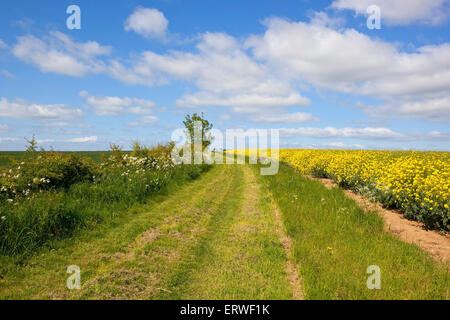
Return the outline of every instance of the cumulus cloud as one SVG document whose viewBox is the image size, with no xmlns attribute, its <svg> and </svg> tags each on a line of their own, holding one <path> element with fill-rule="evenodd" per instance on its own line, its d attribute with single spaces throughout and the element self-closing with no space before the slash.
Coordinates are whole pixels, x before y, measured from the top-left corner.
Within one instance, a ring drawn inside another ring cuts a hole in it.
<svg viewBox="0 0 450 320">
<path fill-rule="evenodd" d="M 128 68 L 119 63 L 115 62 L 112 74 L 126 83 L 142 84 L 167 83 L 174 80 L 182 80 L 195 84 L 201 91 L 183 96 L 177 100 L 177 105 L 185 107 L 216 106 L 231 106 L 235 112 L 250 113 L 260 108 L 272 108 L 288 106 L 297 106 L 301 107 L 310 105 L 310 100 L 304 97 L 293 88 L 290 83 L 272 76 L 269 68 L 263 64 L 258 63 L 247 54 L 240 43 L 234 38 L 222 33 L 206 33 L 198 37 L 197 52 L 172 51 L 167 54 L 159 54 L 149 51 L 143 52 Z"/>
<path fill-rule="evenodd" d="M 27 31 L 30 30 L 30 29 L 34 23 L 34 22 L 35 21 L 30 18 L 24 17 L 26 18 L 23 18 L 14 22 L 14 24 L 23 30 Z"/>
<path fill-rule="evenodd" d="M 363 149 L 367 149 L 367 147 L 363 145 L 357 144 L 348 144 L 341 142 L 334 142 L 322 144 L 307 144 L 296 142 L 286 142 L 281 144 L 284 147 L 292 148 L 311 149 Z"/>
<path fill-rule="evenodd" d="M 151 116 L 151 115 L 149 116 L 145 116 L 141 118 L 141 122 L 144 123 L 153 123 L 158 121 L 158 118 L 155 116 Z"/>
<path fill-rule="evenodd" d="M 308 113 L 296 112 L 298 113 L 294 113 L 260 114 L 254 115 L 249 117 L 249 120 L 256 123 L 288 123 L 297 124 L 308 123 L 312 123 L 320 121 L 319 119 Z"/>
<path fill-rule="evenodd" d="M 114 58 L 108 61 L 104 60 L 110 49 L 95 42 L 78 43 L 61 33 L 52 33 L 44 41 L 31 36 L 21 37 L 13 49 L 14 54 L 44 71 L 79 76 L 88 73 L 104 73 L 127 84 L 152 86 L 169 84 L 175 81 L 182 81 L 194 86 L 193 91 L 178 98 L 176 104 L 181 107 L 198 107 L 219 106 L 230 107 L 234 113 L 253 114 L 260 112 L 282 113 L 284 107 L 305 107 L 312 103 L 297 88 L 314 87 L 359 96 L 376 98 L 380 105 L 362 109 L 373 117 L 385 117 L 418 118 L 430 121 L 447 121 L 450 108 L 450 43 L 413 48 L 406 51 L 391 43 L 370 37 L 353 29 L 337 27 L 338 23 L 321 12 L 314 14 L 310 22 L 293 22 L 278 18 L 265 20 L 266 32 L 240 40 L 224 33 L 205 33 L 198 36 L 195 49 L 187 51 L 175 50 L 160 54 L 150 51 L 144 51 L 125 60 Z M 133 105 L 141 105 L 137 101 L 111 97 L 93 97 L 93 104 L 98 106 L 99 114 L 108 113 L 109 104 L 114 115 Z M 130 113 L 142 113 L 146 111 L 137 109 Z"/>
<path fill-rule="evenodd" d="M 95 142 L 99 139 L 98 138 L 97 136 L 90 136 L 88 137 L 73 138 L 69 139 L 63 141 L 67 142 L 80 143 L 86 143 Z"/>
<path fill-rule="evenodd" d="M 339 149 L 362 149 L 366 148 L 362 145 L 356 144 L 347 144 L 340 142 L 333 142 L 326 145 L 322 145 L 322 147 L 327 147 Z"/>
<path fill-rule="evenodd" d="M 435 130 L 428 133 L 426 137 L 430 139 L 436 140 L 444 140 L 449 141 L 450 139 L 450 133 L 443 133 Z"/>
<path fill-rule="evenodd" d="M 280 129 L 280 135 L 287 137 L 294 137 L 298 136 L 300 137 L 323 138 L 343 138 L 366 139 L 403 139 L 407 138 L 406 135 L 393 131 L 387 128 L 374 128 L 370 127 L 364 128 L 339 128 L 329 127 L 323 128 L 303 127 L 298 128 L 284 128 Z"/>
<path fill-rule="evenodd" d="M 370 96 L 387 101 L 394 101 L 404 104 L 414 101 L 425 100 L 431 97 L 438 99 L 450 97 L 450 44 L 446 43 L 440 45 L 419 47 L 413 52 L 402 52 L 391 43 L 375 40 L 353 29 L 337 30 L 316 24 L 301 22 L 291 22 L 277 18 L 266 20 L 267 30 L 263 36 L 251 36 L 247 41 L 247 46 L 252 49 L 255 57 L 266 62 L 276 72 L 281 73 L 292 81 L 299 81 L 308 83 L 318 87 L 350 94 Z M 428 119 L 429 108 L 436 109 L 433 104 L 422 104 L 423 118 Z M 415 111 L 409 115 L 407 108 L 398 111 L 405 117 L 416 117 L 420 114 Z M 446 104 L 445 110 L 449 110 L 450 105 Z"/>
<path fill-rule="evenodd" d="M 357 14 L 366 15 L 367 13 L 367 8 L 371 5 L 377 5 L 380 7 L 382 16 L 382 21 L 390 25 L 407 25 L 412 23 L 435 24 L 441 23 L 449 17 L 449 0 L 379 0 L 375 1 L 371 0 L 337 0 L 332 3 L 331 7 L 338 9 L 347 9 L 355 11 Z"/>
<path fill-rule="evenodd" d="M 169 23 L 162 12 L 156 9 L 148 8 L 138 7 L 127 19 L 125 23 L 125 31 L 133 31 L 142 36 L 149 38 L 164 38 L 166 35 Z"/>
<path fill-rule="evenodd" d="M 12 49 L 12 53 L 18 58 L 37 67 L 43 72 L 50 72 L 72 76 L 82 76 L 88 73 L 99 73 L 103 71 L 105 67 L 104 62 L 97 57 L 109 54 L 111 50 L 111 47 L 100 45 L 96 42 L 91 41 L 83 43 L 74 42 L 69 36 L 57 31 L 52 31 L 45 40 L 39 39 L 32 35 L 18 37 L 17 42 Z"/>
<path fill-rule="evenodd" d="M 388 128 L 378 127 L 354 128 L 349 127 L 343 128 L 327 127 L 323 128 L 313 127 L 301 127 L 297 128 L 280 128 L 280 136 L 285 138 L 302 137 L 321 139 L 349 139 L 366 140 L 407 141 L 430 140 L 446 140 L 450 139 L 450 134 L 441 132 L 436 130 L 426 133 L 420 133 L 416 132 L 410 133 L 399 133 Z M 350 145 L 339 142 L 333 142 L 321 146 L 325 146 L 337 148 L 359 148 L 360 145 Z"/>
<path fill-rule="evenodd" d="M 1 38 L 0 40 L 0 49 L 4 49 L 8 48 L 8 46 Z"/>
<path fill-rule="evenodd" d="M 0 124 L 0 133 L 4 133 L 9 131 L 9 126 L 5 124 Z"/>
<path fill-rule="evenodd" d="M 311 22 L 291 22 L 276 17 L 265 21 L 267 29 L 264 34 L 250 36 L 243 43 L 224 33 L 206 33 L 199 36 L 196 52 L 172 51 L 166 54 L 159 54 L 149 51 L 144 52 L 127 67 L 116 61 L 110 69 L 111 75 L 127 83 L 151 85 L 169 83 L 173 80 L 181 80 L 195 84 L 199 91 L 181 96 L 176 105 L 184 107 L 231 106 L 234 112 L 252 114 L 271 108 L 280 108 L 288 106 L 308 106 L 312 102 L 295 90 L 295 86 L 307 84 L 317 87 L 349 94 L 379 98 L 383 104 L 398 110 L 387 114 L 392 116 L 397 114 L 404 118 L 417 118 L 442 121 L 442 115 L 450 110 L 450 104 L 443 104 L 450 96 L 450 44 L 419 47 L 411 52 L 404 52 L 391 43 L 373 39 L 353 29 L 335 29 L 339 24 L 322 12 L 313 14 Z M 382 105 L 378 108 L 365 109 L 369 115 L 384 114 Z M 440 99 L 439 108 L 429 99 Z"/>
<path fill-rule="evenodd" d="M 94 96 L 90 95 L 87 91 L 82 91 L 79 93 L 80 97 L 84 98 L 87 106 L 93 110 L 98 116 L 116 115 L 128 113 L 133 114 L 141 115 L 150 113 L 156 105 L 153 101 L 143 99 L 135 98 L 131 98 L 125 97 L 123 98 L 111 96 Z"/>
<path fill-rule="evenodd" d="M 52 122 L 45 122 L 45 126 L 47 127 L 62 128 L 87 128 L 91 126 L 86 124 L 80 123 L 73 123 L 61 121 L 56 122 L 50 121 Z"/>
<path fill-rule="evenodd" d="M 0 98 L 0 117 L 20 119 L 47 120 L 52 120 L 73 121 L 82 119 L 84 115 L 82 110 L 62 104 L 47 104 L 31 103 L 21 99 L 17 99 L 12 102 L 5 98 Z"/>
<path fill-rule="evenodd" d="M 444 90 L 442 82 L 432 78 L 448 77 L 450 70 L 450 45 L 430 46 L 419 48 L 415 53 L 400 53 L 393 44 L 373 39 L 353 29 L 347 29 L 340 31 L 317 25 L 300 22 L 289 22 L 282 19 L 275 18 L 265 21 L 268 28 L 264 36 L 252 36 L 246 44 L 252 49 L 256 57 L 264 60 L 281 71 L 284 75 L 296 79 L 304 79 L 315 85 L 348 93 L 357 93 L 379 95 L 401 94 L 406 95 L 415 93 L 420 85 L 423 92 L 433 90 L 440 91 Z M 426 84 L 427 80 L 435 80 Z"/>
<path fill-rule="evenodd" d="M 126 69 L 128 73 L 123 74 L 125 81 L 130 72 L 134 76 L 130 79 L 142 79 L 140 80 L 147 83 L 150 78 L 153 82 L 166 83 L 171 80 L 183 80 L 193 82 L 200 88 L 206 90 L 215 92 L 230 91 L 245 88 L 250 88 L 260 83 L 267 73 L 263 65 L 258 64 L 240 50 L 239 44 L 233 37 L 220 33 L 207 33 L 200 36 L 197 46 L 198 53 L 194 53 L 179 51 L 172 51 L 167 54 L 159 54 L 149 51 L 144 52 L 132 62 L 130 68 Z M 115 67 L 120 69 L 119 64 Z"/>
<path fill-rule="evenodd" d="M 11 73 L 8 71 L 4 69 L 1 69 L 0 71 L 0 75 L 1 75 L 7 78 L 12 79 L 16 77 Z"/>
<path fill-rule="evenodd" d="M 139 121 L 135 122 L 131 122 L 126 125 L 133 127 L 142 126 L 143 126 L 155 123 L 159 121 L 159 118 L 155 116 L 151 115 L 150 115 L 139 118 Z"/>
<path fill-rule="evenodd" d="M 344 19 L 340 17 L 331 17 L 326 13 L 322 11 L 317 12 L 317 10 L 310 15 L 310 23 L 315 25 L 319 25 L 324 27 L 337 28 L 343 27 L 345 24 L 345 19 Z"/>
<path fill-rule="evenodd" d="M 392 102 L 379 106 L 363 107 L 363 110 L 372 117 L 384 118 L 388 117 L 405 118 L 420 118 L 435 122 L 450 122 L 450 97 L 440 98 L 414 101 L 398 102 Z"/>
<path fill-rule="evenodd" d="M 14 137 L 0 137 L 0 143 L 5 143 L 5 142 L 7 143 L 19 141 L 19 139 Z"/>
<path fill-rule="evenodd" d="M 310 100 L 301 96 L 299 93 L 291 92 L 287 93 L 287 95 L 278 95 L 261 93 L 228 95 L 220 95 L 208 92 L 201 92 L 191 95 L 186 95 L 177 100 L 177 106 L 184 106 L 192 107 L 201 106 L 232 106 L 235 112 L 250 113 L 260 112 L 262 109 L 273 108 L 277 108 L 283 106 L 306 106 L 310 105 Z"/>
<path fill-rule="evenodd" d="M 99 141 L 97 136 L 89 136 L 87 137 L 79 137 L 67 139 L 41 139 L 37 140 L 38 144 L 51 143 L 90 143 Z"/>
</svg>

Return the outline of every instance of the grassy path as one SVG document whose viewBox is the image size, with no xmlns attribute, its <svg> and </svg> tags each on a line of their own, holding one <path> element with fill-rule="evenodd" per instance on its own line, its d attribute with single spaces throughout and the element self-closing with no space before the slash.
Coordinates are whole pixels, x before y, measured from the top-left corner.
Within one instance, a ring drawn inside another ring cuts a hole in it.
<svg viewBox="0 0 450 320">
<path fill-rule="evenodd" d="M 0 298 L 67 298 L 150 298 L 163 288 L 158 287 L 159 280 L 169 271 L 167 264 L 175 263 L 189 242 L 194 238 L 198 225 L 206 221 L 198 215 L 208 215 L 211 209 L 220 203 L 231 185 L 228 168 L 215 167 L 197 180 L 158 203 L 137 208 L 135 213 L 131 213 L 118 220 L 114 225 L 108 225 L 95 232 L 86 232 L 77 237 L 62 242 L 59 249 L 45 252 L 33 258 L 22 268 L 17 268 L 13 265 L 7 267 L 6 274 L 0 281 Z M 68 291 L 65 284 L 67 277 L 66 268 L 71 265 L 80 266 L 82 279 L 82 291 Z"/>
<path fill-rule="evenodd" d="M 240 165 L 223 165 L 214 167 L 199 178 L 168 195 L 158 198 L 146 205 L 136 206 L 127 214 L 94 230 L 81 232 L 72 238 L 52 244 L 52 250 L 43 250 L 21 265 L 0 257 L 0 299 L 303 299 L 425 299 L 448 299 L 449 285 L 447 266 L 437 264 L 427 253 L 415 246 L 401 241 L 384 231 L 382 219 L 375 213 L 366 213 L 338 188 L 328 189 L 318 182 L 306 179 L 285 165 L 280 165 L 280 172 L 274 176 L 260 176 L 258 166 Z M 81 268 L 81 290 L 66 289 L 67 267 L 75 264 Z M 369 290 L 366 282 L 368 278 L 367 268 L 372 265 L 379 266 L 381 271 L 381 290 Z"/>
<path fill-rule="evenodd" d="M 212 222 L 209 229 L 203 236 L 202 240 L 192 251 L 195 255 L 190 263 L 176 270 L 171 278 L 173 290 L 170 294 L 163 294 L 162 298 L 199 299 L 292 299 L 293 291 L 288 280 L 288 275 L 286 271 L 286 256 L 280 238 L 280 232 L 281 226 L 275 215 L 270 202 L 262 196 L 253 172 L 249 166 L 238 166 L 239 170 L 243 172 L 241 177 L 242 181 L 235 190 L 236 196 L 234 203 Z"/>
<path fill-rule="evenodd" d="M 165 198 L 161 201 L 135 208 L 127 215 L 95 231 L 86 231 L 71 239 L 57 243 L 55 249 L 43 251 L 19 267 L 12 263 L 3 263 L 0 280 L 0 299 L 195 299 L 245 299 L 289 299 L 295 296 L 286 268 L 287 258 L 281 242 L 281 226 L 269 202 L 262 196 L 252 171 L 248 166 L 216 166 L 199 179 Z M 81 268 L 82 290 L 70 290 L 66 289 L 67 269 L 72 264 Z"/>
</svg>

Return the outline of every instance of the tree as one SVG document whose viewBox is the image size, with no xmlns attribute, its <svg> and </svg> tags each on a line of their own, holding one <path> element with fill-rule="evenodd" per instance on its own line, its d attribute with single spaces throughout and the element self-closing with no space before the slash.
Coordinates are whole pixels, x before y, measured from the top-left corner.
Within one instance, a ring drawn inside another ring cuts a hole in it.
<svg viewBox="0 0 450 320">
<path fill-rule="evenodd" d="M 202 150 L 208 147 L 212 143 L 212 139 L 210 135 L 210 131 L 213 127 L 212 123 L 205 119 L 203 112 L 200 117 L 196 112 L 192 115 L 187 115 L 183 123 L 186 128 L 186 134 L 192 144 L 198 143 L 202 145 Z M 197 135 L 195 134 L 197 131 Z M 201 131 L 201 135 L 199 134 Z"/>
<path fill-rule="evenodd" d="M 150 149 L 139 142 L 137 141 L 135 141 L 132 146 L 132 156 L 141 158 L 146 157 L 150 154 L 149 153 Z"/>
<path fill-rule="evenodd" d="M 27 153 L 33 153 L 37 152 L 38 147 L 38 143 L 35 138 L 35 137 L 34 133 L 31 140 L 30 140 L 26 138 L 25 139 L 27 143 L 26 150 Z"/>
</svg>

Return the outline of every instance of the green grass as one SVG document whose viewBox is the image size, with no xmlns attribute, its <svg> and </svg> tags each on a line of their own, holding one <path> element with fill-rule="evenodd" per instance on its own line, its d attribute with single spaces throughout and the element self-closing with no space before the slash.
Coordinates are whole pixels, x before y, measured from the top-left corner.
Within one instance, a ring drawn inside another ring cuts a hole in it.
<svg viewBox="0 0 450 320">
<path fill-rule="evenodd" d="M 134 206 L 128 213 L 106 222 L 95 229 L 79 231 L 73 238 L 53 242 L 49 248 L 44 248 L 19 265 L 10 258 L 2 261 L 0 275 L 0 299 L 251 299 L 290 299 L 292 295 L 285 270 L 286 257 L 280 242 L 276 222 L 267 200 L 257 189 L 256 181 L 248 167 L 223 165 L 214 167 L 194 181 L 157 198 L 146 204 Z M 66 288 L 67 268 L 72 264 L 81 268 L 82 289 L 71 291 Z"/>
<path fill-rule="evenodd" d="M 281 211 L 288 235 L 294 240 L 293 253 L 303 279 L 305 299 L 448 299 L 449 279 L 447 266 L 438 264 L 425 252 L 416 246 L 401 241 L 384 231 L 382 218 L 375 213 L 366 213 L 352 200 L 346 197 L 343 191 L 338 188 L 329 190 L 320 183 L 303 177 L 287 165 L 281 164 L 278 175 L 260 177 L 260 181 L 271 191 Z M 366 270 L 371 264 L 381 267 L 381 290 L 369 290 L 366 285 L 368 277 Z"/>
<path fill-rule="evenodd" d="M 189 184 L 171 184 L 166 191 L 151 198 L 144 204 L 135 204 L 126 214 L 118 215 L 93 229 L 78 230 L 73 237 L 61 240 L 54 240 L 27 259 L 18 261 L 16 257 L 0 256 L 0 299 L 56 299 L 135 298 L 137 293 L 142 298 L 148 298 L 152 295 L 148 292 L 134 292 L 134 286 L 141 287 L 143 269 L 150 268 L 145 274 L 149 275 L 153 272 L 162 272 L 161 278 L 167 270 L 167 266 L 176 255 L 171 253 L 182 249 L 188 242 L 174 236 L 174 232 L 178 230 L 189 232 L 202 220 L 195 219 L 185 214 L 194 208 L 198 210 L 210 205 L 209 198 L 216 197 L 221 193 L 210 194 L 216 185 L 226 189 L 227 183 L 217 183 L 227 180 L 225 174 L 216 167 Z M 83 289 L 79 292 L 66 289 L 67 267 L 75 264 L 81 268 Z M 143 243 L 137 240 L 148 230 L 157 228 L 161 231 L 158 241 Z M 126 285 L 120 283 L 120 270 L 130 270 L 138 279 Z M 136 260 L 131 262 L 125 257 L 136 254 Z M 146 282 L 147 286 L 153 290 L 156 285 Z M 142 260 L 147 262 L 142 266 Z"/>
<path fill-rule="evenodd" d="M 277 221 L 266 200 L 259 190 L 252 172 L 248 166 L 232 166 L 234 172 L 232 186 L 225 198 L 225 203 L 209 218 L 209 222 L 199 238 L 190 249 L 186 250 L 182 263 L 177 266 L 167 281 L 167 291 L 163 291 L 158 297 L 166 299 L 192 299 L 196 300 L 209 299 L 292 299 L 292 289 L 289 285 L 286 272 L 286 256 L 279 237 Z"/>
<path fill-rule="evenodd" d="M 98 223 L 102 223 L 123 213 L 134 205 L 144 203 L 153 195 L 166 191 L 170 184 L 182 184 L 199 176 L 202 170 L 206 170 L 209 166 L 204 166 L 182 165 L 166 171 L 148 171 L 143 173 L 121 176 L 121 170 L 109 172 L 105 180 L 97 184 L 89 182 L 76 183 L 69 188 L 42 192 L 28 199 L 23 198 L 14 203 L 3 202 L 2 206 L 0 226 L 0 254 L 9 255 L 22 255 L 27 256 L 50 240 L 71 237 L 74 231 L 84 228 L 94 228 Z"/>
<path fill-rule="evenodd" d="M 276 176 L 259 176 L 259 166 L 222 165 L 213 167 L 195 179 L 175 180 L 162 191 L 140 201 L 130 198 L 124 208 L 116 203 L 103 203 L 95 208 L 109 214 L 108 219 L 87 229 L 76 229 L 71 237 L 51 240 L 26 257 L 0 256 L 0 299 L 292 299 L 294 288 L 287 270 L 288 260 L 299 270 L 302 293 L 306 299 L 447 299 L 449 283 L 447 266 L 438 264 L 425 252 L 416 246 L 401 241 L 383 230 L 383 220 L 375 213 L 366 213 L 338 188 L 328 190 L 321 183 L 304 178 L 290 167 L 282 164 Z M 67 269 L 72 264 L 81 268 L 82 290 L 70 290 L 66 289 Z M 367 277 L 366 270 L 371 264 L 381 267 L 381 290 L 369 290 L 366 285 Z M 283 230 L 291 237 L 293 243 L 290 254 L 286 254 L 280 240 Z M 284 225 L 276 217 L 274 203 L 279 207 Z"/>
</svg>

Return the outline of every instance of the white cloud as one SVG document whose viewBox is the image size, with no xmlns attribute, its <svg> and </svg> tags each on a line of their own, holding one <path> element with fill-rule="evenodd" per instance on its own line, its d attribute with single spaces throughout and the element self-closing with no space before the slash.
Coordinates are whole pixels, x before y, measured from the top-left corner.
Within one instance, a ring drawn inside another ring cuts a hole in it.
<svg viewBox="0 0 450 320">
<path fill-rule="evenodd" d="M 356 149 L 366 148 L 365 146 L 358 144 L 349 144 L 338 141 L 324 144 L 313 144 L 307 145 L 296 142 L 288 141 L 292 138 L 303 137 L 315 139 L 346 139 L 369 140 L 402 141 L 409 142 L 426 141 L 435 141 L 439 140 L 446 141 L 450 140 L 450 133 L 444 133 L 436 130 L 426 133 L 415 132 L 409 133 L 399 133 L 387 128 L 375 128 L 371 127 L 361 128 L 341 128 L 327 127 L 323 128 L 311 127 L 300 127 L 298 128 L 280 128 L 280 136 L 286 138 L 285 144 L 293 146 L 297 145 L 306 148 L 333 148 Z M 373 146 L 370 148 L 383 149 L 388 147 L 380 147 L 379 142 L 377 147 Z"/>
<path fill-rule="evenodd" d="M 9 126 L 5 124 L 0 124 L 0 133 L 4 133 L 9 131 Z"/>
<path fill-rule="evenodd" d="M 152 9 L 148 8 L 138 7 L 127 19 L 125 23 L 125 31 L 133 31 L 144 37 L 149 38 L 164 38 L 166 35 L 169 23 L 162 12 L 156 9 Z"/>
<path fill-rule="evenodd" d="M 61 121 L 57 122 L 45 122 L 45 126 L 47 127 L 66 128 L 86 128 L 90 127 L 90 125 L 79 123 L 73 123 Z"/>
<path fill-rule="evenodd" d="M 142 123 L 153 123 L 158 121 L 159 119 L 155 116 L 150 116 L 152 115 L 143 117 L 140 119 Z"/>
<path fill-rule="evenodd" d="M 155 116 L 149 115 L 150 116 L 145 116 L 140 118 L 138 122 L 131 122 L 127 124 L 129 126 L 134 127 L 147 125 L 155 123 L 159 121 L 159 118 Z"/>
<path fill-rule="evenodd" d="M 36 139 L 37 144 L 41 144 L 50 143 L 56 142 L 56 140 L 52 139 Z"/>
<path fill-rule="evenodd" d="M 366 15 L 367 13 L 367 8 L 371 5 L 376 5 L 380 7 L 381 11 L 382 21 L 390 25 L 405 25 L 413 23 L 433 24 L 437 24 L 442 22 L 448 18 L 449 14 L 448 0 L 379 0 L 375 1 L 371 0 L 337 0 L 332 3 L 331 7 L 339 9 L 347 9 L 354 10 L 357 14 Z"/>
<path fill-rule="evenodd" d="M 290 142 L 288 141 L 281 144 L 282 148 L 311 149 L 357 149 L 359 150 L 368 148 L 364 145 L 356 144 L 346 144 L 342 142 L 334 142 L 322 144 L 306 144 L 299 142 Z"/>
<path fill-rule="evenodd" d="M 406 135 L 392 131 L 391 129 L 385 128 L 374 128 L 370 127 L 364 128 L 339 128 L 329 127 L 323 128 L 303 127 L 298 128 L 284 128 L 280 129 L 280 135 L 287 137 L 298 137 L 325 138 L 343 138 L 366 139 L 403 139 L 407 138 Z"/>
<path fill-rule="evenodd" d="M 320 120 L 308 113 L 297 112 L 299 113 L 292 113 L 270 114 L 264 114 L 262 113 L 250 116 L 249 119 L 250 121 L 258 123 L 292 123 L 296 124 L 307 123 L 312 123 L 317 122 Z"/>
<path fill-rule="evenodd" d="M 198 37 L 197 52 L 172 51 L 167 54 L 159 54 L 149 51 L 142 53 L 127 67 L 116 61 L 109 69 L 110 74 L 126 83 L 151 85 L 169 83 L 173 80 L 181 80 L 195 84 L 199 91 L 182 96 L 177 101 L 177 106 L 188 107 L 229 106 L 236 113 L 253 114 L 265 109 L 272 109 L 271 113 L 280 112 L 280 108 L 291 106 L 301 107 L 310 105 L 310 101 L 295 90 L 296 86 L 310 84 L 317 87 L 345 93 L 373 97 L 398 108 L 398 114 L 405 118 L 420 118 L 428 120 L 435 119 L 442 122 L 442 116 L 433 104 L 425 103 L 421 112 L 408 113 L 408 108 L 399 106 L 432 99 L 446 99 L 450 97 L 450 44 L 420 47 L 410 52 L 402 52 L 393 44 L 379 40 L 375 40 L 353 29 L 333 29 L 339 24 L 322 12 L 314 14 L 311 23 L 291 22 L 277 18 L 265 20 L 267 31 L 261 36 L 251 36 L 242 43 L 227 34 L 219 33 L 205 33 Z M 375 115 L 376 109 L 371 109 L 371 115 Z"/>
<path fill-rule="evenodd" d="M 98 138 L 97 136 L 89 136 L 91 137 L 86 137 L 74 138 L 65 140 L 65 142 L 82 143 L 86 143 L 95 142 L 99 139 Z"/>
<path fill-rule="evenodd" d="M 186 95 L 176 101 L 176 105 L 181 106 L 193 107 L 200 106 L 232 106 L 234 112 L 251 113 L 259 112 L 263 109 L 277 108 L 285 106 L 306 106 L 310 105 L 310 100 L 295 92 L 289 92 L 287 96 L 280 95 L 257 93 L 250 94 L 224 95 L 219 95 L 208 92 L 201 92 L 191 95 Z"/>
<path fill-rule="evenodd" d="M 117 115 L 126 113 L 135 114 L 141 115 L 150 113 L 156 105 L 154 102 L 147 100 L 143 99 L 133 98 L 124 97 L 124 98 L 108 96 L 92 96 L 86 91 L 82 91 L 79 93 L 80 97 L 84 98 L 88 107 L 92 108 L 96 114 L 100 116 L 113 115 Z"/>
<path fill-rule="evenodd" d="M 8 46 L 1 38 L 0 40 L 0 49 L 4 49 L 8 48 Z"/>
<path fill-rule="evenodd" d="M 232 119 L 231 115 L 227 114 L 223 114 L 220 116 L 220 120 L 225 121 L 231 120 Z"/>
<path fill-rule="evenodd" d="M 0 117 L 23 119 L 46 120 L 53 120 L 72 121 L 81 119 L 84 115 L 82 110 L 61 104 L 45 104 L 31 103 L 21 99 L 17 99 L 12 102 L 5 98 L 0 98 Z"/>
<path fill-rule="evenodd" d="M 15 25 L 24 30 L 27 31 L 31 28 L 35 21 L 30 18 L 24 17 L 26 18 L 23 18 L 14 22 Z"/>
<path fill-rule="evenodd" d="M 8 71 L 4 69 L 0 69 L 0 75 L 1 75 L 7 78 L 12 79 L 16 77 L 11 73 Z"/>
<path fill-rule="evenodd" d="M 129 74 L 121 74 L 126 78 L 131 73 L 134 80 L 140 79 L 144 83 L 153 82 L 166 83 L 172 79 L 193 82 L 201 89 L 214 92 L 220 92 L 244 89 L 249 89 L 261 83 L 266 78 L 268 70 L 264 66 L 255 62 L 241 50 L 239 44 L 233 37 L 220 33 L 207 33 L 200 36 L 197 46 L 198 53 L 194 53 L 178 51 L 172 51 L 168 54 L 162 55 L 149 51 L 144 52 L 132 62 L 131 68 L 125 69 L 118 62 L 114 68 L 122 71 L 127 70 Z"/>
<path fill-rule="evenodd" d="M 107 70 L 107 74 L 111 77 L 115 79 L 119 80 L 126 84 L 131 85 L 140 85 L 153 86 L 155 83 L 153 72 L 147 68 L 148 69 L 139 69 L 139 67 L 133 67 L 134 70 L 127 69 L 122 63 L 115 59 L 111 60 Z"/>
<path fill-rule="evenodd" d="M 339 149 L 362 149 L 366 148 L 362 145 L 356 144 L 347 144 L 340 142 L 333 142 L 326 145 L 322 145 L 322 147 L 329 147 Z"/>
<path fill-rule="evenodd" d="M 363 110 L 372 117 L 377 117 L 381 118 L 385 117 L 408 118 L 421 118 L 436 122 L 450 122 L 450 96 L 448 97 L 415 101 L 397 102 L 398 103 L 392 102 L 388 103 L 381 106 L 363 107 Z"/>
<path fill-rule="evenodd" d="M 450 139 L 450 133 L 444 133 L 437 131 L 432 131 L 427 134 L 427 138 L 435 140 L 436 139 L 449 141 Z"/>
<path fill-rule="evenodd" d="M 38 144 L 58 143 L 90 143 L 99 141 L 97 136 L 89 136 L 87 137 L 81 137 L 66 139 L 62 140 L 54 139 L 41 139 L 37 140 Z"/>
<path fill-rule="evenodd" d="M 283 78 L 308 83 L 318 87 L 350 94 L 370 96 L 383 100 L 404 104 L 418 100 L 450 98 L 450 44 L 446 43 L 440 45 L 420 47 L 409 53 L 399 51 L 393 44 L 379 40 L 374 40 L 367 36 L 352 29 L 336 30 L 321 25 L 301 22 L 291 22 L 277 18 L 266 20 L 267 30 L 263 36 L 252 36 L 247 41 L 247 46 L 252 49 L 255 57 L 265 62 L 276 73 L 281 73 Z M 428 114 L 427 108 L 434 109 L 434 105 L 426 103 L 423 107 L 424 114 Z M 407 113 L 403 111 L 403 116 L 407 117 Z M 410 116 L 416 117 L 417 113 Z"/>
<path fill-rule="evenodd" d="M 237 40 L 230 36 L 222 33 L 206 33 L 199 36 L 196 53 L 177 51 L 172 51 L 168 54 L 163 55 L 148 51 L 143 53 L 127 68 L 116 60 L 110 69 L 110 74 L 126 83 L 155 84 L 155 83 L 166 84 L 173 80 L 182 80 L 195 84 L 201 91 L 186 95 L 177 100 L 177 105 L 187 107 L 212 106 L 230 106 L 237 112 L 250 113 L 260 108 L 272 108 L 288 106 L 306 106 L 310 104 L 310 100 L 304 97 L 293 89 L 289 82 L 274 77 L 267 66 L 257 62 L 248 55 Z"/>
<path fill-rule="evenodd" d="M 18 138 L 10 137 L 0 137 L 0 143 L 4 143 L 20 141 L 19 140 Z"/>
<path fill-rule="evenodd" d="M 15 45 L 12 49 L 12 53 L 17 57 L 37 67 L 43 72 L 51 72 L 73 76 L 82 76 L 88 73 L 98 73 L 103 71 L 105 67 L 104 63 L 97 57 L 109 54 L 112 47 L 102 46 L 97 43 L 92 41 L 83 43 L 78 43 L 73 41 L 66 35 L 60 32 L 54 31 L 44 41 L 31 35 L 19 37 Z"/>
<path fill-rule="evenodd" d="M 450 94 L 450 43 L 426 46 L 404 51 L 394 44 L 370 37 L 353 29 L 335 28 L 339 24 L 322 12 L 313 14 L 311 22 L 292 22 L 277 18 L 265 20 L 266 33 L 240 40 L 223 33 L 205 33 L 198 36 L 195 51 L 172 50 L 161 55 L 148 50 L 127 60 L 113 59 L 106 63 L 101 58 L 111 50 L 94 42 L 76 43 L 62 33 L 53 33 L 44 41 L 31 36 L 22 37 L 13 49 L 17 56 L 37 66 L 43 71 L 67 74 L 76 76 L 88 73 L 104 73 L 127 84 L 151 86 L 169 84 L 174 81 L 183 81 L 195 86 L 193 91 L 177 99 L 177 105 L 184 107 L 198 107 L 219 106 L 230 107 L 234 113 L 253 114 L 263 111 L 273 114 L 283 112 L 282 108 L 310 106 L 311 101 L 300 93 L 297 88 L 314 87 L 360 96 L 375 98 L 380 101 L 380 106 L 363 109 L 370 115 L 376 117 L 382 116 L 422 119 L 441 122 L 448 118 Z M 93 97 L 93 105 L 97 105 L 99 114 L 120 113 L 123 108 L 132 113 L 145 113 L 148 108 L 129 110 L 129 104 L 140 106 L 140 102 L 114 97 Z M 383 111 L 389 109 L 389 114 Z"/>
<path fill-rule="evenodd" d="M 338 17 L 339 18 L 331 17 L 324 12 L 322 11 L 319 12 L 315 11 L 310 16 L 310 23 L 315 25 L 319 25 L 324 27 L 337 28 L 341 27 L 345 25 L 345 19 Z"/>
</svg>

